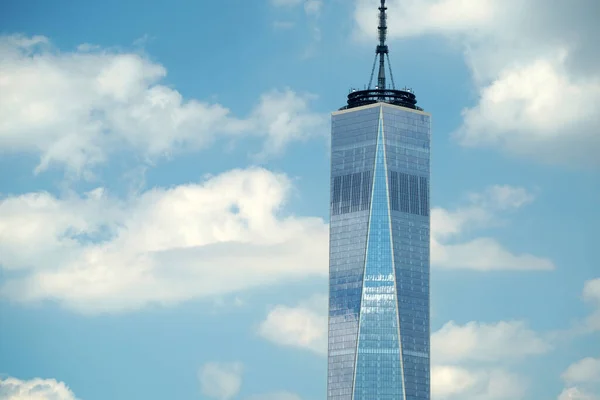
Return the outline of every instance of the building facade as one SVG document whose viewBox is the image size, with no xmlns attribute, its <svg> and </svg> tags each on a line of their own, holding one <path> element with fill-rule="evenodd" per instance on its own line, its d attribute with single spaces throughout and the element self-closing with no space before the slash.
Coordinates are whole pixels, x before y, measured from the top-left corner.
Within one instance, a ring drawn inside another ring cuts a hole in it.
<svg viewBox="0 0 600 400">
<path fill-rule="evenodd" d="M 429 193 L 430 181 L 430 115 L 420 110 L 380 102 L 339 111 L 332 114 L 331 162 L 329 301 L 328 374 L 327 400 L 430 400 L 430 321 L 429 317 L 430 217 Z"/>
</svg>

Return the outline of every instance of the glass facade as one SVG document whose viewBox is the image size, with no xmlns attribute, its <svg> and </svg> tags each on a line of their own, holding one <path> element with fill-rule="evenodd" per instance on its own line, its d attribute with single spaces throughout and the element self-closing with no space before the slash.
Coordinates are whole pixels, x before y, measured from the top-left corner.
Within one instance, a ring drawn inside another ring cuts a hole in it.
<svg viewBox="0 0 600 400">
<path fill-rule="evenodd" d="M 429 267 L 429 250 L 430 220 L 429 216 L 430 116 L 424 112 L 382 103 L 335 112 L 332 118 L 330 232 L 330 271 L 328 362 L 328 400 L 429 400 L 430 394 Z"/>
</svg>

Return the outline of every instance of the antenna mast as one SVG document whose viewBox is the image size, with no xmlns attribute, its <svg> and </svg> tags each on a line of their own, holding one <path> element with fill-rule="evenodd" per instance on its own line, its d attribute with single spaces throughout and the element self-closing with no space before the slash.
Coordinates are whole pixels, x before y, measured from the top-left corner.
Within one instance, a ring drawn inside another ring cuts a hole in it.
<svg viewBox="0 0 600 400">
<path fill-rule="evenodd" d="M 349 109 L 375 103 L 385 103 L 418 110 L 422 110 L 422 108 L 417 106 L 417 102 L 416 97 L 412 90 L 405 88 L 401 90 L 396 89 L 389 56 L 389 50 L 386 43 L 387 35 L 387 8 L 385 4 L 385 0 L 380 0 L 378 32 L 379 42 L 377 46 L 368 86 L 363 90 L 359 90 L 353 89 L 348 95 L 347 105 L 341 109 Z M 390 74 L 391 88 L 387 88 L 385 69 L 386 58 Z M 379 59 L 379 65 L 377 83 L 374 89 L 371 86 L 375 73 L 378 57 Z"/>
<path fill-rule="evenodd" d="M 379 8 L 379 24 L 378 28 L 379 36 L 379 44 L 376 49 L 376 53 L 379 57 L 378 89 L 386 89 L 385 64 L 385 58 L 388 53 L 388 46 L 386 45 L 387 29 L 387 20 L 386 11 L 385 0 L 381 0 L 381 4 Z"/>
</svg>

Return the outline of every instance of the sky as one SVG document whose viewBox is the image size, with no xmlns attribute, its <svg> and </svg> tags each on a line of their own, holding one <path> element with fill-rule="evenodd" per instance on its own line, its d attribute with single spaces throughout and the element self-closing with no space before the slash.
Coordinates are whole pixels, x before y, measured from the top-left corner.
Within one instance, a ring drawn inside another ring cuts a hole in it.
<svg viewBox="0 0 600 400">
<path fill-rule="evenodd" d="M 377 0 L 74 1 L 0 0 L 0 398 L 11 400 L 128 400 L 132 399 L 283 400 L 318 400 L 326 396 L 329 157 L 330 113 L 343 106 L 349 90 L 367 85 L 376 45 Z M 600 400 L 600 258 L 597 253 L 600 221 L 600 58 L 596 38 L 600 36 L 600 3 L 596 0 L 388 0 L 390 57 L 397 86 L 413 88 L 420 106 L 432 115 L 431 260 L 432 396 L 433 400 Z"/>
</svg>

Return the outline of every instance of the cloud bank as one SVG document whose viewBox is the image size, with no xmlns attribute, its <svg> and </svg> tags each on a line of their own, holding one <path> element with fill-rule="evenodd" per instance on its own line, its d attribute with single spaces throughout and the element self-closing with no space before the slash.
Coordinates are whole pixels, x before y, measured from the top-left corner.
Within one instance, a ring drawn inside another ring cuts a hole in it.
<svg viewBox="0 0 600 400">
<path fill-rule="evenodd" d="M 248 116 L 238 117 L 229 109 L 221 104 L 186 98 L 179 92 L 163 82 L 167 72 L 164 66 L 152 61 L 142 54 L 83 46 L 72 52 L 62 52 L 53 48 L 48 38 L 41 36 L 30 37 L 15 35 L 0 37 L 0 152 L 24 152 L 40 156 L 35 172 L 41 172 L 53 165 L 63 167 L 76 176 L 88 174 L 93 167 L 106 162 L 114 152 L 128 150 L 144 158 L 152 160 L 178 152 L 203 149 L 220 137 L 232 139 L 251 137 L 262 139 L 263 147 L 259 155 L 264 156 L 280 154 L 290 142 L 306 140 L 311 137 L 325 136 L 328 131 L 328 117 L 309 109 L 314 95 L 296 93 L 290 89 L 273 90 L 261 95 Z"/>
</svg>

